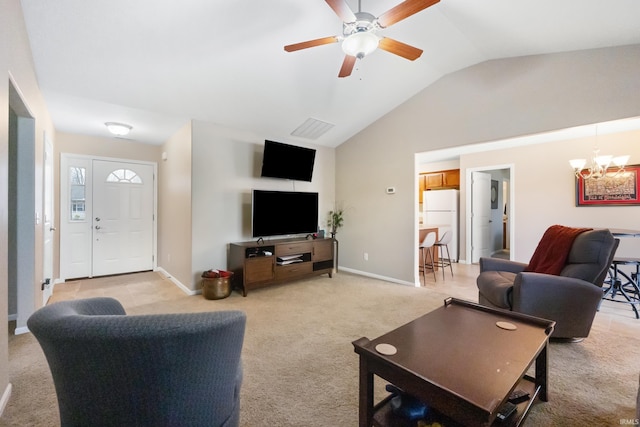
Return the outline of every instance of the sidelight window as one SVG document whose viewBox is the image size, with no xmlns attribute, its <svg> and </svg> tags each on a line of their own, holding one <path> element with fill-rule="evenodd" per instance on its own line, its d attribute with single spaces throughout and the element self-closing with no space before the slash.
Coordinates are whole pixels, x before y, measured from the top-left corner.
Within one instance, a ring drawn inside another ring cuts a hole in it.
<svg viewBox="0 0 640 427">
<path fill-rule="evenodd" d="M 70 185 L 69 189 L 70 193 L 69 201 L 70 199 L 70 221 L 84 221 L 86 217 L 86 168 L 73 166 L 69 168 Z"/>
</svg>

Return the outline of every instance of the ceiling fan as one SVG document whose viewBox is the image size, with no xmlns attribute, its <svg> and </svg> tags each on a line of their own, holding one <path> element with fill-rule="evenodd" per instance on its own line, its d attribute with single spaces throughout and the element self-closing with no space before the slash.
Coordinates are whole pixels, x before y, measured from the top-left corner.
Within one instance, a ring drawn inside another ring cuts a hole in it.
<svg viewBox="0 0 640 427">
<path fill-rule="evenodd" d="M 385 12 L 377 18 L 369 13 L 360 11 L 360 0 L 358 4 L 359 11 L 355 13 L 351 10 L 345 0 L 325 0 L 343 22 L 343 36 L 331 36 L 284 46 L 284 51 L 291 52 L 308 48 L 342 41 L 342 48 L 346 55 L 339 73 L 338 77 L 347 77 L 351 74 L 357 59 L 361 59 L 378 48 L 397 55 L 412 61 L 420 57 L 423 51 L 417 48 L 387 37 L 379 36 L 378 32 L 439 2 L 441 0 L 406 0 Z"/>
</svg>

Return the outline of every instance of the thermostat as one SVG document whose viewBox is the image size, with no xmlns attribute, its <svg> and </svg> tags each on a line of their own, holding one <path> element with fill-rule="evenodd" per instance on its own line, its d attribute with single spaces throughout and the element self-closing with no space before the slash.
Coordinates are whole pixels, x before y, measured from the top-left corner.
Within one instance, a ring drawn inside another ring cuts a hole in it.
<svg viewBox="0 0 640 427">
<path fill-rule="evenodd" d="M 389 194 L 395 194 L 396 190 L 395 187 L 387 187 L 386 189 L 386 193 Z"/>
</svg>

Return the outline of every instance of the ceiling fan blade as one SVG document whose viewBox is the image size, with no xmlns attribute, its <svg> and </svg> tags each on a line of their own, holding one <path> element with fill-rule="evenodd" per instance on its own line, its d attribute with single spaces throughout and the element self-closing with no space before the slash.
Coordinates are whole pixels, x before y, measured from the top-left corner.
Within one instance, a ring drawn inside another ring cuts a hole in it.
<svg viewBox="0 0 640 427">
<path fill-rule="evenodd" d="M 351 9 L 348 5 L 345 0 L 325 0 L 328 4 L 334 11 L 343 22 L 355 22 L 357 18 Z"/>
<path fill-rule="evenodd" d="M 356 61 L 356 57 L 348 55 L 345 55 L 345 59 L 344 60 L 338 76 L 339 77 L 341 78 L 350 76 L 354 67 Z"/>
<path fill-rule="evenodd" d="M 412 61 L 420 57 L 423 52 L 422 50 L 417 48 L 387 37 L 384 37 L 380 39 L 378 47 L 383 50 L 395 54 L 404 58 Z"/>
<path fill-rule="evenodd" d="M 331 37 L 326 37 L 307 41 L 289 45 L 285 46 L 284 49 L 285 51 L 290 52 L 322 45 L 334 43 L 338 42 L 338 37 L 334 36 L 329 36 Z"/>
<path fill-rule="evenodd" d="M 382 28 L 388 27 L 406 18 L 439 2 L 439 0 L 406 0 L 381 15 L 377 19 L 377 21 Z"/>
</svg>

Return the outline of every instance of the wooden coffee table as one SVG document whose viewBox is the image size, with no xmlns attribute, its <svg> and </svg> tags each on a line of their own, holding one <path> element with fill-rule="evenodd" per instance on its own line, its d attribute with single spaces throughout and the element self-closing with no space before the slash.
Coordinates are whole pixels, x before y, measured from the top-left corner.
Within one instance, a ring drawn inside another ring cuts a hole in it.
<svg viewBox="0 0 640 427">
<path fill-rule="evenodd" d="M 374 375 L 391 383 L 424 402 L 445 421 L 445 425 L 484 426 L 517 426 L 524 420 L 533 402 L 537 400 L 547 401 L 547 350 L 548 340 L 556 322 L 513 312 L 485 307 L 477 304 L 448 297 L 443 306 L 376 339 L 361 338 L 353 342 L 354 348 L 360 359 L 359 396 L 359 423 L 360 427 L 381 426 L 415 426 L 416 422 L 411 423 L 395 415 L 390 408 L 390 396 L 374 406 Z M 530 394 L 530 399 L 519 404 L 517 412 L 505 421 L 500 421 L 495 418 L 511 392 L 521 388 Z M 376 350 L 376 345 L 385 343 L 394 346 L 398 352 L 393 355 L 383 355 Z M 535 377 L 526 374 L 535 360 Z"/>
</svg>

